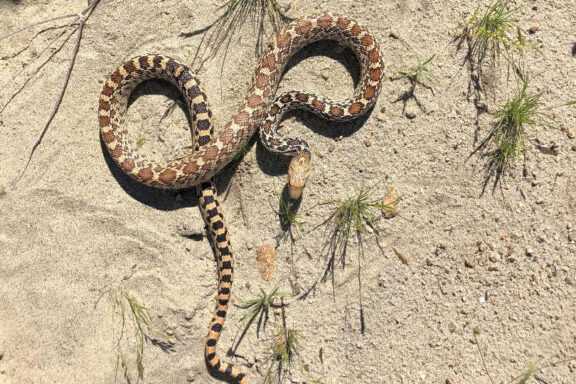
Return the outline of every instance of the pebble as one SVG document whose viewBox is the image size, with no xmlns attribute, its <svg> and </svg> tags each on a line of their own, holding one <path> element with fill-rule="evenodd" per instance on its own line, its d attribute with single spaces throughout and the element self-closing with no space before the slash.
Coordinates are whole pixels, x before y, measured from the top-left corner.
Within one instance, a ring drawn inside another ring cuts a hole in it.
<svg viewBox="0 0 576 384">
<path fill-rule="evenodd" d="M 568 138 L 572 139 L 576 137 L 576 130 L 572 128 L 566 128 L 565 131 Z"/>
<path fill-rule="evenodd" d="M 265 281 L 269 281 L 272 277 L 274 273 L 275 269 L 275 265 L 277 253 L 275 247 L 270 244 L 264 244 L 258 249 L 257 254 L 258 268 L 261 276 Z"/>
<path fill-rule="evenodd" d="M 400 35 L 398 31 L 394 29 L 392 29 L 389 34 L 389 37 L 391 37 L 395 39 L 400 39 Z"/>
<path fill-rule="evenodd" d="M 405 116 L 409 119 L 415 119 L 417 116 L 416 112 L 412 110 L 408 110 L 407 112 L 406 110 Z"/>
<path fill-rule="evenodd" d="M 531 257 L 534 255 L 534 250 L 530 248 L 527 248 L 525 252 L 526 254 L 526 256 Z"/>
<path fill-rule="evenodd" d="M 464 265 L 468 268 L 474 268 L 475 266 L 475 261 L 472 259 L 466 258 L 464 261 Z"/>
<path fill-rule="evenodd" d="M 532 22 L 528 30 L 530 34 L 534 34 L 535 33 L 541 29 L 540 24 L 539 22 L 535 21 L 533 22 Z"/>
<path fill-rule="evenodd" d="M 498 271 L 499 269 L 499 267 L 497 265 L 493 264 L 494 265 L 491 265 L 488 267 L 488 271 Z"/>
<path fill-rule="evenodd" d="M 382 203 L 385 208 L 382 208 L 382 215 L 387 219 L 393 218 L 397 215 L 398 207 L 397 209 L 398 202 L 400 198 L 399 192 L 395 186 L 390 186 L 387 190 L 385 195 L 382 201 Z"/>
<path fill-rule="evenodd" d="M 473 312 L 473 308 L 466 306 L 464 307 L 462 307 L 460 311 L 461 313 L 466 315 L 471 313 Z"/>
<path fill-rule="evenodd" d="M 328 80 L 330 76 L 329 72 L 326 70 L 325 70 L 321 72 L 321 76 L 324 80 Z"/>
<path fill-rule="evenodd" d="M 368 139 L 367 138 L 364 142 L 366 147 L 368 147 L 372 146 L 372 140 Z"/>
<path fill-rule="evenodd" d="M 194 382 L 195 380 L 195 375 L 193 373 L 189 373 L 186 378 L 186 381 L 189 382 Z"/>
</svg>

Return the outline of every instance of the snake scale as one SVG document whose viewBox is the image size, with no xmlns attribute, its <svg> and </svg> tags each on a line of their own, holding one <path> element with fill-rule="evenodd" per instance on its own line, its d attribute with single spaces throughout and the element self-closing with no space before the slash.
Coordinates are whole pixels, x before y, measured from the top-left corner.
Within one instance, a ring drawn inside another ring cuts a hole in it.
<svg viewBox="0 0 576 384">
<path fill-rule="evenodd" d="M 105 83 L 99 99 L 99 117 L 101 137 L 113 160 L 129 176 L 145 185 L 165 189 L 178 189 L 195 187 L 199 196 L 199 204 L 216 257 L 218 270 L 218 291 L 216 308 L 211 321 L 205 348 L 205 361 L 212 374 L 230 382 L 246 384 L 248 379 L 236 367 L 220 360 L 216 349 L 228 309 L 233 277 L 233 259 L 229 235 L 211 178 L 233 159 L 258 130 L 262 144 L 269 150 L 292 157 L 289 169 L 289 184 L 291 197 L 299 197 L 310 173 L 310 147 L 305 141 L 297 138 L 281 138 L 276 136 L 276 130 L 285 112 L 294 109 L 304 109 L 331 121 L 346 121 L 362 115 L 373 107 L 380 91 L 384 68 L 378 42 L 368 30 L 350 18 L 335 14 L 318 14 L 296 20 L 282 29 L 267 47 L 254 73 L 252 84 L 248 90 L 245 100 L 231 120 L 220 131 L 214 132 L 213 115 L 199 81 L 186 66 L 171 58 L 161 55 L 149 55 L 133 58 L 116 69 Z M 133 137 L 124 126 L 124 116 L 128 107 L 129 96 L 138 84 L 153 77 L 169 81 L 181 91 L 190 111 L 195 151 L 183 157 L 162 162 L 154 162 L 140 153 Z M 326 39 L 334 40 L 354 51 L 361 65 L 360 79 L 351 98 L 343 101 L 334 101 L 305 92 L 293 91 L 275 95 L 285 66 L 296 51 L 313 42 Z"/>
</svg>

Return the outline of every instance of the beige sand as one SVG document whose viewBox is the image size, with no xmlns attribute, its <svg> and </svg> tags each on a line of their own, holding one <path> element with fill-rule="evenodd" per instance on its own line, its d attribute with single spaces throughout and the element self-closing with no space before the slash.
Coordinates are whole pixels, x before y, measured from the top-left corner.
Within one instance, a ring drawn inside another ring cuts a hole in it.
<svg viewBox="0 0 576 384">
<path fill-rule="evenodd" d="M 336 269 L 335 286 L 320 283 L 308 298 L 293 301 L 287 310 L 288 326 L 301 330 L 305 338 L 287 382 L 310 383 L 319 378 L 325 383 L 506 383 L 525 372 L 534 358 L 539 367 L 576 356 L 576 222 L 576 143 L 562 129 L 576 129 L 575 109 L 558 109 L 555 128 L 531 128 L 529 135 L 559 146 L 558 156 L 545 155 L 529 143 L 525 178 L 520 163 L 501 191 L 480 197 L 482 174 L 478 157 L 465 161 L 474 146 L 476 108 L 466 98 L 467 74 L 460 66 L 463 57 L 450 42 L 458 30 L 458 24 L 479 2 L 470 0 L 310 1 L 292 0 L 289 16 L 301 16 L 320 11 L 340 11 L 369 26 L 382 43 L 387 70 L 383 94 L 370 118 L 338 127 L 302 113 L 284 122 L 285 131 L 308 140 L 314 148 L 313 172 L 300 209 L 305 233 L 295 245 L 292 259 L 288 241 L 278 249 L 277 272 L 268 283 L 259 278 L 256 249 L 279 234 L 276 193 L 284 186 L 287 163 L 255 145 L 237 168 L 225 171 L 221 181 L 231 189 L 223 204 L 236 253 L 236 281 L 233 292 L 236 304 L 276 285 L 290 291 L 289 277 L 305 291 L 322 275 L 327 261 L 321 257 L 323 228 L 308 233 L 329 215 L 329 207 L 317 203 L 348 196 L 361 186 L 370 186 L 379 197 L 388 186 L 395 185 L 402 195 L 400 217 L 381 222 L 383 254 L 369 241 L 362 262 L 362 294 L 366 331 L 360 332 L 357 248 L 351 247 L 347 269 Z M 191 191 L 179 194 L 146 189 L 126 179 L 102 151 L 98 135 L 97 102 L 102 83 L 115 66 L 133 55 L 159 52 L 190 63 L 203 35 L 178 37 L 208 25 L 220 12 L 214 1 L 103 1 L 89 20 L 64 102 L 19 186 L 10 188 L 57 96 L 72 48 L 72 40 L 0 115 L 0 383 L 113 383 L 117 360 L 109 288 L 127 290 L 149 309 L 155 327 L 174 336 L 174 347 L 167 352 L 147 343 L 144 357 L 145 383 L 218 383 L 206 370 L 203 359 L 203 345 L 216 291 L 215 265 L 209 243 L 180 236 L 183 231 L 201 231 L 204 227 Z M 520 24 L 525 31 L 536 20 L 542 28 L 528 39 L 540 45 L 542 54 L 528 56 L 535 87 L 550 107 L 576 97 L 576 59 L 570 55 L 575 38 L 576 5 L 568 0 L 522 2 Z M 198 71 L 221 127 L 232 114 L 246 89 L 255 63 L 253 30 L 247 26 L 231 46 L 221 74 L 221 54 Z M 189 143 L 185 115 L 179 107 L 160 124 L 162 114 L 178 96 L 175 90 L 156 83 L 147 85 L 129 111 L 130 127 L 141 130 L 147 145 L 164 154 Z M 302 61 L 287 72 L 282 89 L 302 88 L 337 99 L 352 93 L 353 81 L 342 61 L 327 57 L 333 46 L 321 44 L 301 55 Z M 4 0 L 0 5 L 0 35 L 35 20 L 80 11 L 86 1 L 24 0 L 18 5 Z M 270 364 L 268 345 L 281 320 L 276 310 L 259 339 L 252 327 L 232 358 L 254 383 L 260 383 Z M 434 95 L 423 88 L 416 91 L 425 113 L 411 99 L 406 106 L 413 119 L 402 116 L 402 102 L 393 103 L 409 86 L 406 81 L 389 81 L 401 67 L 412 63 L 415 53 L 424 58 L 436 53 L 433 68 L 441 82 Z M 39 36 L 22 55 L 0 61 L 0 84 L 7 83 L 47 40 Z M 537 371 L 541 383 L 576 383 L 576 363 L 573 359 Z M 244 310 L 232 307 L 220 345 L 223 354 L 231 346 Z M 496 100 L 487 100 L 491 113 L 511 93 L 516 83 L 496 75 Z M 13 55 L 28 44 L 30 32 L 0 42 L 0 57 Z M 23 80 L 0 90 L 2 106 Z M 480 135 L 485 135 L 492 118 L 486 113 L 479 118 Z M 491 380 L 484 367 L 472 332 L 476 326 L 482 330 L 477 337 Z M 393 254 L 393 246 L 410 262 L 406 266 Z M 127 356 L 134 376 L 133 354 Z M 389 37 L 392 29 L 403 39 Z"/>
</svg>

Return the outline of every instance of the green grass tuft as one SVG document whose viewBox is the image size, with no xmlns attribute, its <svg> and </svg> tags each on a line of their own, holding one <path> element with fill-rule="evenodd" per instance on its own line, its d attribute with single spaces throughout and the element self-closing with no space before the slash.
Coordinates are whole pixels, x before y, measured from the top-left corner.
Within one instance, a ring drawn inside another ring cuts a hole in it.
<svg viewBox="0 0 576 384">
<path fill-rule="evenodd" d="M 353 237 L 357 238 L 362 251 L 362 237 L 365 233 L 369 232 L 373 233 L 376 238 L 380 235 L 376 224 L 382 210 L 392 211 L 394 208 L 388 206 L 382 202 L 372 197 L 368 189 L 362 188 L 357 194 L 346 199 L 329 201 L 328 204 L 332 204 L 335 208 L 324 223 L 328 224 L 329 232 L 325 247 L 328 252 L 329 258 L 329 264 L 324 279 L 325 280 L 330 273 L 333 277 L 334 266 L 337 261 L 344 267 L 346 262 L 347 251 L 349 242 Z"/>
<path fill-rule="evenodd" d="M 459 47 L 465 42 L 467 46 L 467 54 L 464 61 L 468 66 L 472 80 L 475 84 L 477 90 L 483 90 L 484 79 L 483 68 L 487 62 L 496 68 L 502 57 L 515 72 L 520 75 L 517 57 L 522 57 L 527 49 L 538 50 L 534 44 L 527 42 L 518 24 L 518 7 L 514 7 L 511 0 L 494 0 L 484 9 L 479 5 L 464 24 L 463 30 L 456 39 Z"/>
<path fill-rule="evenodd" d="M 488 159 L 485 187 L 489 179 L 495 177 L 494 188 L 498 184 L 501 176 L 512 164 L 516 160 L 525 154 L 526 128 L 540 124 L 549 117 L 543 112 L 544 106 L 542 100 L 543 92 L 529 93 L 529 78 L 525 76 L 520 87 L 510 99 L 506 101 L 496 116 L 496 120 L 491 131 L 475 150 L 474 152 L 481 151 Z"/>
<path fill-rule="evenodd" d="M 129 343 L 127 332 L 127 319 L 131 320 L 128 324 L 130 324 L 134 335 L 133 341 L 136 346 L 134 364 L 137 371 L 137 380 L 143 380 L 144 372 L 144 366 L 143 362 L 145 345 L 148 341 L 164 349 L 169 349 L 171 345 L 172 341 L 169 336 L 153 327 L 150 315 L 147 308 L 142 305 L 134 296 L 125 291 L 112 291 L 112 307 L 114 315 L 121 326 L 117 342 L 117 350 L 116 373 L 120 367 L 127 381 L 131 381 L 130 364 L 122 347 L 123 341 Z"/>
</svg>

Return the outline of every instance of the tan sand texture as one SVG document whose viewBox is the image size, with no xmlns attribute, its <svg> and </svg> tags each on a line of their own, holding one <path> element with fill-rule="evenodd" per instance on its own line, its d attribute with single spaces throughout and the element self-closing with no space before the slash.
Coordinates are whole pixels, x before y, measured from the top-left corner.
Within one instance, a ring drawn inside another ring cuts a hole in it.
<svg viewBox="0 0 576 384">
<path fill-rule="evenodd" d="M 282 310 L 271 308 L 267 327 L 258 336 L 253 323 L 231 358 L 225 353 L 237 343 L 244 310 L 236 305 L 278 286 L 281 292 L 299 292 L 285 309 L 287 325 L 302 332 L 301 348 L 284 380 L 290 383 L 515 383 L 535 363 L 534 383 L 576 384 L 576 113 L 574 107 L 547 108 L 576 99 L 576 3 L 562 0 L 518 2 L 517 21 L 527 40 L 541 52 L 526 51 L 524 61 L 533 78 L 530 89 L 541 93 L 546 112 L 555 116 L 549 127 L 539 124 L 527 129 L 526 160 L 518 160 L 497 189 L 481 195 L 484 159 L 470 154 L 489 130 L 499 107 L 513 94 L 518 82 L 505 63 L 486 70 L 488 92 L 483 101 L 489 112 L 480 114 L 468 92 L 468 72 L 463 64 L 465 49 L 458 51 L 453 40 L 478 2 L 470 0 L 280 1 L 290 18 L 321 12 L 341 12 L 367 25 L 381 43 L 386 70 L 382 94 L 370 117 L 339 125 L 296 111 L 283 122 L 282 134 L 306 139 L 312 147 L 312 171 L 298 213 L 304 225 L 292 247 L 288 237 L 279 242 L 272 278 L 264 282 L 259 273 L 258 250 L 263 244 L 275 245 L 280 229 L 278 195 L 285 186 L 288 161 L 254 144 L 244 158 L 218 176 L 218 184 L 236 258 L 233 301 L 219 346 L 220 355 L 247 373 L 250 383 L 261 383 L 271 364 L 270 346 L 282 323 Z M 140 54 L 159 53 L 173 57 L 197 70 L 220 129 L 242 101 L 255 65 L 256 28 L 250 21 L 235 32 L 230 46 L 202 64 L 195 56 L 207 32 L 193 33 L 211 25 L 223 11 L 215 1 L 128 1 L 102 0 L 86 23 L 78 56 L 61 106 L 21 181 L 12 187 L 59 94 L 74 45 L 74 36 L 0 112 L 0 383 L 125 383 L 122 367 L 116 367 L 120 325 L 112 294 L 126 292 L 149 310 L 151 326 L 171 339 L 163 348 L 146 341 L 142 363 L 145 383 L 219 383 L 206 369 L 202 353 L 216 294 L 216 266 L 208 240 L 202 237 L 203 224 L 193 191 L 167 192 L 141 186 L 124 176 L 101 146 L 97 114 L 99 92 L 108 76 L 122 61 Z M 347 198 L 365 186 L 380 200 L 393 185 L 400 196 L 397 217 L 378 220 L 381 250 L 369 233 L 360 258 L 357 241 L 351 240 L 346 267 L 336 266 L 333 281 L 319 282 L 326 269 L 326 226 L 319 226 L 332 212 L 329 200 Z M 143 137 L 143 149 L 153 156 L 171 156 L 190 143 L 189 125 L 177 89 L 154 80 L 140 87 L 127 115 L 127 126 Z M 348 50 L 323 41 L 306 49 L 293 60 L 282 81 L 280 90 L 302 89 L 339 100 L 351 96 L 357 64 Z M 32 39 L 41 26 L 0 41 L 0 109 L 53 50 L 15 77 L 59 30 L 50 30 Z M 41 19 L 79 12 L 87 1 L 0 0 L 0 36 Z M 439 81 L 432 92 L 422 87 L 416 89 L 417 100 L 397 101 L 410 87 L 408 80 L 395 80 L 400 69 L 436 54 L 429 66 Z M 137 346 L 131 318 L 127 317 L 122 345 L 133 382 L 138 376 L 135 362 Z M 543 150 L 555 143 L 556 156 Z"/>
</svg>

